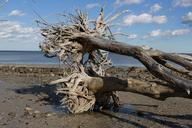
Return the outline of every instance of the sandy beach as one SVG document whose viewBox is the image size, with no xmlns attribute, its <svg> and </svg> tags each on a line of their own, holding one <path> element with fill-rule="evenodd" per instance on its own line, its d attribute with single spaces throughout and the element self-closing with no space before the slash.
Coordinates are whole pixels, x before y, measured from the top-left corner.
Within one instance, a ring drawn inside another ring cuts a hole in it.
<svg viewBox="0 0 192 128">
<path fill-rule="evenodd" d="M 45 84 L 52 80 L 58 78 L 61 70 L 58 69 L 58 66 L 32 65 L 0 65 L 0 128 L 113 128 L 138 128 L 136 127 L 145 128 L 192 128 L 192 101 L 191 97 L 169 97 L 160 100 L 137 94 L 125 92 L 119 92 L 121 106 L 118 112 L 114 112 L 109 110 L 104 110 L 100 112 L 87 112 L 75 115 L 67 114 L 65 112 L 60 106 L 58 98 L 54 92 L 55 86 Z M 123 78 L 129 77 L 138 78 L 145 80 L 156 80 L 150 73 L 143 68 L 114 67 L 106 71 L 113 76 Z"/>
</svg>

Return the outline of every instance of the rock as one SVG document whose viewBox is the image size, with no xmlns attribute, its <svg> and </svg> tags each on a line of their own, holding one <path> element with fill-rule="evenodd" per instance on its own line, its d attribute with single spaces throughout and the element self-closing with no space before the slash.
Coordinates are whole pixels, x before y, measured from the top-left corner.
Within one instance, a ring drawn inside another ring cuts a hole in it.
<svg viewBox="0 0 192 128">
<path fill-rule="evenodd" d="M 54 73 L 50 73 L 50 76 L 54 77 L 56 75 Z"/>
<path fill-rule="evenodd" d="M 13 118 L 17 115 L 16 114 L 15 112 L 9 112 L 8 115 Z"/>
<path fill-rule="evenodd" d="M 52 113 L 48 113 L 47 112 L 46 117 L 50 117 L 54 115 Z"/>
<path fill-rule="evenodd" d="M 36 110 L 35 109 L 34 114 L 40 114 L 40 111 Z"/>
<path fill-rule="evenodd" d="M 26 107 L 25 110 L 25 115 L 32 115 L 33 113 L 33 111 L 32 113 L 33 109 L 29 107 Z"/>
<path fill-rule="evenodd" d="M 26 107 L 25 110 L 28 111 L 32 111 L 33 109 L 29 107 Z"/>
<path fill-rule="evenodd" d="M 56 115 L 56 113 L 45 113 L 47 114 L 44 116 L 49 117 Z"/>
</svg>

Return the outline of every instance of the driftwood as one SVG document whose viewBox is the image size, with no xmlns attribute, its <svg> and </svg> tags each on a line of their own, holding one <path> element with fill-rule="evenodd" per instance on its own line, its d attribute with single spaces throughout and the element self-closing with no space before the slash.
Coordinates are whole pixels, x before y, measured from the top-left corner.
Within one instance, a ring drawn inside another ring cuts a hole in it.
<svg viewBox="0 0 192 128">
<path fill-rule="evenodd" d="M 129 11 L 124 11 L 116 14 L 108 18 L 104 18 L 104 13 L 102 8 L 97 20 L 89 20 L 87 14 L 80 12 L 82 11 L 77 10 L 77 15 L 63 15 L 67 20 L 63 23 L 51 25 L 44 21 L 43 22 L 37 21 L 37 23 L 43 25 L 42 34 L 45 38 L 44 42 L 40 46 L 40 47 L 47 57 L 58 57 L 65 67 L 68 66 L 71 71 L 68 75 L 58 80 L 53 81 L 49 84 L 58 84 L 57 94 L 63 96 L 61 103 L 72 113 L 78 113 L 94 109 L 98 109 L 109 106 L 118 107 L 119 101 L 116 91 L 127 91 L 155 97 L 165 93 L 172 94 L 179 88 L 185 90 L 189 95 L 192 90 L 192 57 L 187 55 L 173 54 L 164 52 L 144 46 L 133 46 L 121 42 L 115 41 L 115 34 L 111 33 L 110 27 L 113 26 L 112 21 L 121 15 Z M 148 70 L 154 76 L 169 83 L 169 86 L 160 85 L 153 82 L 146 82 L 141 80 L 130 78 L 124 80 L 117 78 L 107 76 L 105 70 L 110 67 L 112 63 L 108 57 L 108 52 L 112 52 L 133 57 L 139 60 Z M 173 65 L 170 61 L 176 64 L 180 66 Z M 89 55 L 86 59 L 85 55 Z"/>
<path fill-rule="evenodd" d="M 144 64 L 146 68 L 155 76 L 172 84 L 179 87 L 190 91 L 192 88 L 192 80 L 189 80 L 175 75 L 166 67 L 162 66 L 161 62 L 164 61 L 163 63 L 167 63 L 165 60 L 165 59 L 171 61 L 172 61 L 180 65 L 189 70 L 190 74 L 191 73 L 190 70 L 192 70 L 192 63 L 189 61 L 179 56 L 173 54 L 160 52 L 161 51 L 157 51 L 160 54 L 155 53 L 156 51 L 154 50 L 147 50 L 147 52 L 141 47 L 137 46 L 133 46 L 118 42 L 104 39 L 95 37 L 84 36 L 82 35 L 76 38 L 84 45 L 91 45 L 96 49 L 102 49 L 108 51 L 114 52 L 120 54 L 131 56 L 137 59 Z"/>
</svg>

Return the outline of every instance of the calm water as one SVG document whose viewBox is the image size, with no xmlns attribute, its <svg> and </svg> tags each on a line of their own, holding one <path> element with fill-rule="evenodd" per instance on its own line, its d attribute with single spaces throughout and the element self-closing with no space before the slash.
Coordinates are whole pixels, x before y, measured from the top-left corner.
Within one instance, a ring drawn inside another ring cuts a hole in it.
<svg viewBox="0 0 192 128">
<path fill-rule="evenodd" d="M 40 51 L 0 51 L 0 64 L 59 64 L 59 62 L 57 58 L 48 58 L 44 56 L 43 55 Z M 135 59 L 131 57 L 124 56 L 111 53 L 110 53 L 109 57 L 110 57 L 113 63 L 113 65 L 118 66 L 142 66 L 142 64 L 138 61 Z"/>
</svg>

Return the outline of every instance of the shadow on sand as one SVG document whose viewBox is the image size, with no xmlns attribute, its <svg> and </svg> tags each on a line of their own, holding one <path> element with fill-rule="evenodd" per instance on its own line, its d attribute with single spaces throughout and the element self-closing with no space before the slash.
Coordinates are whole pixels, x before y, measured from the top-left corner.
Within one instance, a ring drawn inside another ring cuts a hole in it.
<svg viewBox="0 0 192 128">
<path fill-rule="evenodd" d="M 52 85 L 33 85 L 27 88 L 22 88 L 14 89 L 13 91 L 17 92 L 15 93 L 24 94 L 31 94 L 37 96 L 38 96 L 38 100 L 35 102 L 43 102 L 44 105 L 52 105 L 54 109 L 60 109 L 61 109 L 60 104 L 61 97 L 57 95 L 56 96 L 55 89 L 56 91 L 56 86 Z M 62 111 L 63 113 L 64 109 L 60 111 Z M 59 111 L 61 110 L 59 110 L 57 110 Z"/>
<path fill-rule="evenodd" d="M 134 106 L 128 107 L 120 107 L 116 115 L 114 112 L 108 111 L 104 111 L 98 112 L 106 116 L 112 117 L 118 119 L 120 121 L 129 123 L 137 127 L 144 128 L 147 126 L 144 126 L 135 122 L 128 120 L 125 118 L 129 116 L 133 116 L 137 118 L 138 119 L 142 119 L 152 121 L 155 123 L 166 126 L 172 128 L 192 128 L 192 125 L 182 125 L 175 121 L 169 121 L 172 120 L 185 120 L 192 121 L 192 115 L 163 115 L 150 112 L 138 110 L 133 109 L 135 105 L 136 106 L 148 106 L 148 105 L 140 104 L 131 104 Z M 158 107 L 154 105 L 149 105 L 149 108 L 150 107 Z M 121 114 L 125 115 L 126 113 L 126 117 L 124 115 L 122 118 Z"/>
<path fill-rule="evenodd" d="M 136 110 L 135 111 L 134 106 L 156 107 L 158 107 L 157 105 L 153 105 L 137 104 L 130 104 L 131 108 L 129 107 L 124 106 L 120 107 L 118 112 L 114 112 L 106 110 L 98 112 L 99 113 L 105 116 L 107 116 L 111 118 L 115 118 L 120 121 L 128 123 L 136 127 L 144 128 L 148 128 L 142 124 L 140 124 L 137 122 L 132 121 L 125 118 L 125 117 L 120 116 L 118 115 L 125 114 L 127 115 L 125 116 L 133 116 L 139 119 L 142 119 L 152 121 L 161 125 L 161 124 L 168 127 L 173 128 L 191 128 L 192 126 L 192 125 L 182 125 L 175 121 L 170 121 L 170 119 L 174 120 L 187 120 L 192 121 L 192 115 L 164 115 L 156 114 L 151 112 Z M 52 85 L 46 85 L 42 86 L 38 85 L 34 85 L 27 88 L 24 88 L 14 89 L 15 92 L 21 94 L 32 94 L 37 96 L 40 95 L 43 97 L 38 101 L 42 101 L 46 103 L 47 104 L 52 105 L 56 107 L 60 105 L 60 99 L 62 98 L 55 94 L 56 86 Z"/>
</svg>

